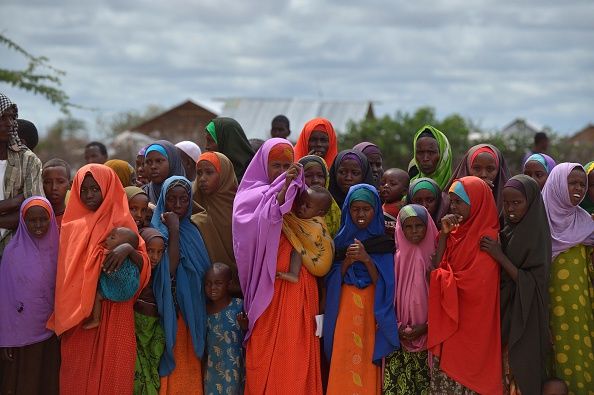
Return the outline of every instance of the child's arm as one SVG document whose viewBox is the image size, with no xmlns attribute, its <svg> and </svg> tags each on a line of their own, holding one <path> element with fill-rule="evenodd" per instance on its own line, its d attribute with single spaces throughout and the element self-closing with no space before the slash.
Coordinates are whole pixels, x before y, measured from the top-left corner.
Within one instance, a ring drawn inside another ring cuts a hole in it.
<svg viewBox="0 0 594 395">
<path fill-rule="evenodd" d="M 355 239 L 355 242 L 348 247 L 346 255 L 348 260 L 349 256 L 353 261 L 358 261 L 362 262 L 365 266 L 371 278 L 373 283 L 376 283 L 379 276 L 377 269 L 371 257 L 367 253 L 364 246 L 359 240 Z"/>
<path fill-rule="evenodd" d="M 243 312 L 241 312 L 237 314 L 237 321 L 239 326 L 244 332 L 248 330 L 249 325 L 249 321 L 246 313 L 242 311 Z"/>
<path fill-rule="evenodd" d="M 169 232 L 168 247 L 167 247 L 169 259 L 169 268 L 171 276 L 175 276 L 176 272 L 179 262 L 180 257 L 179 252 L 179 218 L 176 213 L 171 212 L 167 212 L 162 215 L 162 221 L 167 227 Z"/>
<path fill-rule="evenodd" d="M 292 248 L 290 259 L 290 264 L 289 269 L 290 273 L 295 274 L 293 275 L 299 276 L 299 273 L 301 269 L 302 263 L 302 257 L 300 253 L 296 250 Z"/>
<path fill-rule="evenodd" d="M 453 214 L 447 214 L 441 219 L 442 227 L 439 236 L 438 244 L 436 252 L 434 259 L 434 264 L 436 268 L 441 261 L 443 257 L 447 243 L 447 239 L 449 235 L 454 228 L 458 227 L 462 219 L 460 216 Z"/>
<path fill-rule="evenodd" d="M 503 252 L 500 245 L 498 241 L 485 236 L 481 238 L 480 242 L 480 246 L 481 250 L 487 252 L 494 260 L 498 262 L 514 282 L 518 281 L 517 280 L 518 274 L 518 269 L 509 259 Z"/>
<path fill-rule="evenodd" d="M 128 243 L 123 243 L 123 244 L 116 246 L 113 250 L 109 252 L 103 263 L 103 271 L 107 273 L 111 273 L 118 270 L 121 266 L 125 259 L 128 258 L 138 267 L 141 272 L 142 268 L 143 262 L 142 256 L 136 251 L 133 246 Z"/>
</svg>

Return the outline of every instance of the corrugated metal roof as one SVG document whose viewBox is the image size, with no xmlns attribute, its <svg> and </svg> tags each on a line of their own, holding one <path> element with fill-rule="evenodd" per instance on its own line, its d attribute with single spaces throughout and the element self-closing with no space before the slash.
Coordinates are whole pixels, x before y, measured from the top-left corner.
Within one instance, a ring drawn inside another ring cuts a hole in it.
<svg viewBox="0 0 594 395">
<path fill-rule="evenodd" d="M 306 122 L 315 117 L 324 117 L 331 121 L 337 133 L 345 132 L 349 121 L 357 122 L 365 119 L 372 102 L 368 101 L 335 101 L 292 99 L 262 99 L 240 98 L 223 99 L 224 103 L 221 115 L 236 119 L 242 126 L 248 138 L 255 138 L 266 139 L 270 137 L 271 120 L 277 115 L 281 114 L 287 116 L 290 121 L 291 132 L 290 139 L 295 141 Z"/>
</svg>

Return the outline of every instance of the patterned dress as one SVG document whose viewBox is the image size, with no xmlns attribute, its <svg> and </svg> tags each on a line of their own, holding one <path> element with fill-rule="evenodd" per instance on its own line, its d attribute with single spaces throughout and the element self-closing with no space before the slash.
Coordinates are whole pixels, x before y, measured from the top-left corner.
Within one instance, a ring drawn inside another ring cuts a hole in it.
<svg viewBox="0 0 594 395">
<path fill-rule="evenodd" d="M 244 357 L 242 345 L 243 339 L 243 333 L 237 322 L 237 314 L 243 311 L 243 303 L 241 299 L 233 298 L 230 304 L 220 312 L 208 315 L 207 322 L 207 337 L 206 341 L 207 351 L 207 360 L 204 383 L 204 395 L 218 394 L 231 395 L 243 394 L 245 373 Z"/>
</svg>

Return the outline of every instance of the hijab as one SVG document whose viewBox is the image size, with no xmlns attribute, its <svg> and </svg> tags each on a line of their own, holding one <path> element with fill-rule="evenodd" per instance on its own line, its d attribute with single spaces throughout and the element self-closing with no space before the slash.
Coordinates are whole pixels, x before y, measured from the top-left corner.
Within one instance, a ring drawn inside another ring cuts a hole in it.
<svg viewBox="0 0 594 395">
<path fill-rule="evenodd" d="M 436 226 L 440 227 L 441 213 L 444 211 L 443 206 L 443 202 L 441 190 L 437 184 L 433 179 L 424 177 L 416 178 L 416 179 L 410 183 L 406 199 L 407 204 L 412 204 L 413 202 L 414 195 L 421 190 L 426 190 L 430 191 L 433 195 L 436 201 L 436 212 L 431 216 Z"/>
<path fill-rule="evenodd" d="M 305 124 L 295 146 L 295 159 L 296 161 L 308 155 L 309 151 L 309 139 L 314 131 L 321 131 L 328 135 L 329 142 L 329 146 L 324 158 L 325 163 L 332 166 L 337 155 L 338 149 L 338 145 L 335 131 L 330 121 L 324 118 L 319 117 L 312 119 Z"/>
<path fill-rule="evenodd" d="M 112 169 L 120 180 L 124 188 L 128 187 L 128 186 L 132 185 L 132 177 L 135 172 L 134 168 L 127 162 L 122 160 L 116 159 L 106 161 L 104 165 Z"/>
<path fill-rule="evenodd" d="M 560 163 L 552 170 L 542 191 L 543 198 L 548 217 L 552 240 L 552 256 L 554 260 L 560 254 L 579 244 L 594 245 L 594 222 L 589 214 L 581 207 L 572 205 L 570 199 L 569 195 L 567 178 L 573 169 L 577 168 L 585 170 L 579 163 Z"/>
<path fill-rule="evenodd" d="M 349 268 L 343 278 L 341 271 L 342 262 L 345 257 L 346 250 L 355 238 L 361 241 L 372 260 L 378 272 L 378 278 L 375 284 L 374 308 L 374 314 L 376 321 L 376 332 L 373 356 L 373 363 L 380 364 L 381 360 L 399 347 L 396 316 L 393 303 L 395 290 L 394 277 L 394 264 L 393 260 L 394 246 L 394 240 L 384 235 L 384 219 L 379 196 L 374 186 L 367 184 L 359 184 L 350 188 L 342 209 L 342 224 L 339 232 L 335 239 L 336 258 L 326 278 L 327 295 L 323 331 L 325 356 L 330 360 L 332 355 L 334 333 L 338 316 L 342 287 L 343 283 L 361 288 L 365 288 L 372 285 L 372 280 L 363 262 L 355 262 Z M 372 222 L 364 229 L 359 229 L 352 220 L 349 208 L 354 201 L 364 201 L 372 205 L 374 209 L 374 216 Z"/>
<path fill-rule="evenodd" d="M 13 108 L 13 116 L 10 120 L 9 138 L 7 146 L 11 150 L 16 152 L 28 150 L 28 148 L 20 139 L 18 135 L 18 124 L 17 120 L 18 116 L 18 109 L 17 105 L 10 100 L 7 96 L 0 92 L 0 116 L 6 111 Z"/>
<path fill-rule="evenodd" d="M 347 193 L 344 193 L 340 188 L 337 181 L 337 176 L 338 168 L 343 160 L 356 159 L 360 165 L 362 176 L 362 183 L 373 185 L 373 179 L 370 166 L 369 165 L 366 156 L 358 150 L 348 149 L 343 151 L 342 151 L 337 155 L 335 160 L 330 169 L 330 173 L 329 190 L 339 206 L 343 207 Z"/>
<path fill-rule="evenodd" d="M 538 183 L 531 178 L 522 174 L 511 178 L 506 185 L 519 191 L 525 196 L 527 203 L 526 213 L 519 223 L 511 223 L 505 216 L 505 225 L 501 232 L 501 243 L 503 252 L 518 269 L 517 281 L 512 280 L 505 270 L 501 269 L 500 301 L 501 311 L 501 328 L 502 344 L 508 344 L 510 366 L 522 393 L 540 393 L 546 367 L 550 346 L 548 334 L 548 275 L 551 262 L 551 236 L 544 204 Z"/>
<path fill-rule="evenodd" d="M 580 204 L 580 206 L 590 214 L 594 214 L 594 202 L 590 197 L 586 191 L 586 195 L 584 199 Z M 586 175 L 589 176 L 590 174 L 594 169 L 594 161 L 592 161 L 583 166 L 586 172 Z M 590 188 L 593 186 L 589 185 L 587 186 Z"/>
<path fill-rule="evenodd" d="M 232 223 L 233 247 L 238 269 L 240 282 L 244 298 L 244 307 L 249 320 L 249 327 L 244 342 L 248 339 L 257 320 L 266 309 L 272 300 L 276 275 L 277 258 L 281 232 L 283 215 L 291 211 L 296 196 L 303 190 L 305 185 L 302 172 L 289 186 L 285 198 L 285 203 L 280 206 L 277 200 L 277 195 L 285 184 L 285 173 L 278 177 L 270 184 L 267 171 L 270 151 L 276 146 L 280 144 L 292 146 L 288 140 L 277 138 L 273 138 L 266 141 L 258 151 L 247 168 L 238 189 L 233 206 L 233 219 Z"/>
<path fill-rule="evenodd" d="M 145 153 L 145 158 L 146 160 L 146 155 L 152 151 L 157 151 L 167 159 L 169 163 L 169 169 L 168 178 L 172 176 L 185 176 L 185 172 L 179 151 L 173 144 L 165 140 L 158 140 L 146 148 Z M 152 181 L 142 187 L 149 197 L 149 202 L 156 204 L 160 196 L 162 184 L 158 184 Z"/>
<path fill-rule="evenodd" d="M 30 345 L 46 340 L 54 334 L 46 328 L 46 323 L 53 311 L 59 236 L 55 215 L 48 200 L 38 195 L 27 199 L 21 204 L 18 227 L 13 238 L 9 242 L 4 250 L 0 267 L 0 347 L 18 347 Z M 33 207 L 42 207 L 47 213 L 50 219 L 48 230 L 40 239 L 29 233 L 24 217 L 27 211 Z"/>
<path fill-rule="evenodd" d="M 179 219 L 179 261 L 175 274 L 175 290 L 180 312 L 187 327 L 192 341 L 193 351 L 200 360 L 203 356 L 205 346 L 206 326 L 206 302 L 203 285 L 204 276 L 211 264 L 203 241 L 197 227 L 190 220 L 192 205 L 189 203 L 185 216 Z M 154 270 L 153 289 L 161 322 L 165 335 L 165 349 L 160 361 L 159 370 L 159 376 L 168 376 L 176 367 L 173 350 L 176 340 L 178 319 L 173 297 L 168 250 L 166 250 L 159 264 Z M 185 188 L 189 196 L 189 202 L 192 202 L 191 183 L 183 176 L 173 176 L 164 181 L 161 193 L 152 217 L 151 225 L 161 233 L 167 246 L 169 239 L 169 232 L 167 226 L 162 222 L 161 217 L 166 210 L 165 205 L 166 196 L 169 190 L 177 186 L 181 186 Z"/>
<path fill-rule="evenodd" d="M 146 192 L 141 188 L 136 186 L 129 186 L 124 188 L 125 193 L 127 197 L 128 202 L 134 197 L 140 194 L 145 194 L 146 196 Z"/>
<path fill-rule="evenodd" d="M 426 125 L 419 129 L 413 138 L 413 160 L 415 165 L 418 170 L 418 174 L 413 177 L 410 181 L 424 177 L 433 179 L 440 188 L 443 189 L 451 178 L 452 170 L 452 152 L 450 144 L 445 134 L 430 125 Z M 431 136 L 438 142 L 439 157 L 440 155 L 435 171 L 431 174 L 424 174 L 416 160 L 416 145 L 419 138 L 424 137 L 429 137 Z"/>
<path fill-rule="evenodd" d="M 548 175 L 556 165 L 554 159 L 547 155 L 542 153 L 534 153 L 528 157 L 524 163 L 522 171 L 524 171 L 527 163 L 533 161 L 539 163 L 543 168 Z"/>
<path fill-rule="evenodd" d="M 248 166 L 255 154 L 253 149 L 248 140 L 240 124 L 235 119 L 224 117 L 217 117 L 210 122 L 206 128 L 207 132 L 211 135 L 217 144 L 219 152 L 225 155 L 232 163 L 238 182 L 241 180 Z"/>
<path fill-rule="evenodd" d="M 48 324 L 59 335 L 76 326 L 89 316 L 93 307 L 97 285 L 103 262 L 106 256 L 106 252 L 102 244 L 114 227 L 125 227 L 137 232 L 136 224 L 129 211 L 128 200 L 121 183 L 114 172 L 105 165 L 97 164 L 88 164 L 79 169 L 74 178 L 71 195 L 64 214 L 61 227 L 56 282 L 55 311 Z M 86 175 L 91 175 L 100 187 L 103 197 L 102 205 L 95 211 L 89 210 L 82 202 L 80 198 L 81 185 Z M 150 265 L 144 242 L 141 238 L 137 251 L 143 257 L 143 264 L 140 276 L 139 292 L 147 285 L 150 275 Z"/>
<path fill-rule="evenodd" d="M 427 275 L 433 267 L 432 257 L 435 252 L 438 230 L 425 207 L 415 204 L 410 204 L 401 209 L 398 216 L 395 233 L 397 250 L 394 256 L 395 278 L 396 287 L 395 298 L 396 313 L 399 318 L 398 323 L 398 328 L 403 329 L 409 326 L 427 323 L 428 309 L 429 280 Z M 404 234 L 403 225 L 405 220 L 411 217 L 419 217 L 427 227 L 424 239 L 418 244 L 414 244 L 407 240 Z M 410 352 L 417 352 L 427 349 L 427 334 L 415 339 L 401 341 L 404 348 Z"/>
</svg>

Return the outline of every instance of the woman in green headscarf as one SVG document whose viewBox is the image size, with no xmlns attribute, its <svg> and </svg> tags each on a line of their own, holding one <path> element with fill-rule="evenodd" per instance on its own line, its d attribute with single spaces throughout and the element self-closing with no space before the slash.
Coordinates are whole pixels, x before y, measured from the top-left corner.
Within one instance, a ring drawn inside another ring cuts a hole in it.
<svg viewBox="0 0 594 395">
<path fill-rule="evenodd" d="M 430 125 L 425 125 L 415 134 L 413 142 L 414 156 L 414 161 L 419 173 L 410 180 L 412 181 L 421 177 L 426 177 L 434 180 L 442 191 L 451 177 L 452 171 L 452 151 L 448 140 L 444 133 Z"/>
<path fill-rule="evenodd" d="M 590 214 L 594 214 L 594 161 L 592 161 L 583 166 L 587 174 L 588 188 L 585 197 L 580 206 Z"/>
</svg>

